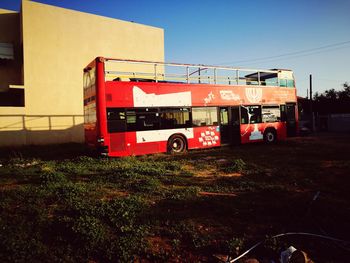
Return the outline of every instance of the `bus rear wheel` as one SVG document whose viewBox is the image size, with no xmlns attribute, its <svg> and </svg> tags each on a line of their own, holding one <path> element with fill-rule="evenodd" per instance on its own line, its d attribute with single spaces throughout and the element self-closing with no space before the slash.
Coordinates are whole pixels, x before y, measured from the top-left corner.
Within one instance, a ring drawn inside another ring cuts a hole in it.
<svg viewBox="0 0 350 263">
<path fill-rule="evenodd" d="M 187 147 L 186 141 L 184 137 L 180 135 L 173 135 L 168 141 L 168 153 L 174 154 L 186 152 Z"/>
<path fill-rule="evenodd" d="M 264 139 L 265 143 L 270 144 L 275 143 L 277 140 L 277 135 L 275 130 L 273 129 L 267 129 L 264 134 Z"/>
</svg>

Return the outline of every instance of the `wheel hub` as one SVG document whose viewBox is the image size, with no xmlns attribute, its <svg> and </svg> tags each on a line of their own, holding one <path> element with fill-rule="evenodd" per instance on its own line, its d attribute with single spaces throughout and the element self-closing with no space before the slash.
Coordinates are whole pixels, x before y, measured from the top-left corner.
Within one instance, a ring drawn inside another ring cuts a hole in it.
<svg viewBox="0 0 350 263">
<path fill-rule="evenodd" d="M 274 135 L 271 133 L 269 133 L 267 137 L 268 139 L 268 141 L 273 141 L 274 139 Z"/>
</svg>

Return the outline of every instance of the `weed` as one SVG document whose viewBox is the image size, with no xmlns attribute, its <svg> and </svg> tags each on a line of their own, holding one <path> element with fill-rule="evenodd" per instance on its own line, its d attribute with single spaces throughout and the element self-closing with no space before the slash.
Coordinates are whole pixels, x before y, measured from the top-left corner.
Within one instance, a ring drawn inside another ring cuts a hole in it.
<svg viewBox="0 0 350 263">
<path fill-rule="evenodd" d="M 9 160 L 2 165 L 0 167 L 0 180 L 3 181 L 8 182 L 13 181 L 11 182 L 25 181 L 36 178 L 36 176 L 40 170 L 40 161 L 36 159 L 21 159 L 15 158 Z"/>
<path fill-rule="evenodd" d="M 73 233 L 75 233 L 77 242 L 85 247 L 90 248 L 94 248 L 98 245 L 103 241 L 106 234 L 106 231 L 104 226 L 100 221 L 98 218 L 91 216 L 86 215 L 82 215 L 75 219 L 74 218 L 72 229 Z"/>
<path fill-rule="evenodd" d="M 242 238 L 237 238 L 233 237 L 225 242 L 227 244 L 225 244 L 227 249 L 227 253 L 232 256 L 238 256 L 240 254 L 244 244 L 245 240 Z"/>
<path fill-rule="evenodd" d="M 179 176 L 186 177 L 193 177 L 194 176 L 194 172 L 186 170 L 181 170 L 179 174 Z"/>
<path fill-rule="evenodd" d="M 66 176 L 63 173 L 59 172 L 47 171 L 43 171 L 40 175 L 41 182 L 44 184 L 56 183 L 60 183 L 68 181 L 67 180 Z"/>
<path fill-rule="evenodd" d="M 171 244 L 174 251 L 175 249 L 175 251 L 179 250 L 180 246 L 180 240 L 176 238 L 175 238 L 171 240 Z"/>
<path fill-rule="evenodd" d="M 135 190 L 138 192 L 149 193 L 153 193 L 161 189 L 161 183 L 158 179 L 150 177 L 150 178 L 143 179 L 139 180 L 132 186 L 133 190 Z"/>
<path fill-rule="evenodd" d="M 226 173 L 233 173 L 242 172 L 246 167 L 246 163 L 241 159 L 234 159 L 221 167 L 220 170 Z"/>
<path fill-rule="evenodd" d="M 77 174 L 81 175 L 90 174 L 96 171 L 101 166 L 97 159 L 92 159 L 94 158 L 82 156 L 77 158 L 73 160 L 66 160 L 59 162 L 56 163 L 55 168 L 58 171 L 72 175 L 77 175 Z"/>
<path fill-rule="evenodd" d="M 165 185 L 171 185 L 184 186 L 188 186 L 193 184 L 193 178 L 189 177 L 191 176 L 175 175 L 170 175 L 166 176 L 163 176 L 158 179 Z"/>
<path fill-rule="evenodd" d="M 266 235 L 263 243 L 263 247 L 267 249 L 271 250 L 277 253 L 279 253 L 281 250 L 281 248 L 286 247 L 284 241 L 280 239 L 272 237 L 273 236 Z"/>
<path fill-rule="evenodd" d="M 132 196 L 134 197 L 121 198 L 110 200 L 112 201 L 102 203 L 102 205 L 99 212 L 103 215 L 112 226 L 118 228 L 120 232 L 124 232 L 131 231 L 136 221 L 137 217 L 143 210 L 145 206 L 145 203 L 142 198 L 136 196 Z"/>
<path fill-rule="evenodd" d="M 167 199 L 179 201 L 184 200 L 189 200 L 193 199 L 198 196 L 198 192 L 200 191 L 200 188 L 195 186 L 189 186 L 187 187 L 175 188 L 175 187 L 168 189 L 168 193 L 167 191 L 166 196 Z"/>
<path fill-rule="evenodd" d="M 109 262 L 135 262 L 137 255 L 140 255 L 144 253 L 147 247 L 146 248 L 144 237 L 147 233 L 148 229 L 143 226 L 135 226 L 132 232 L 126 232 L 121 235 L 117 238 L 113 238 L 107 241 L 110 243 L 105 243 L 103 249 L 104 255 L 101 257 L 104 258 Z"/>
<path fill-rule="evenodd" d="M 189 244 L 195 249 L 201 249 L 209 245 L 212 241 L 210 235 L 201 233 L 197 226 L 194 222 L 187 220 L 183 220 L 185 221 L 181 221 L 174 226 L 173 227 L 173 245 L 179 246 L 180 242 L 188 245 Z"/>
<path fill-rule="evenodd" d="M 211 164 L 209 162 L 201 160 L 196 161 L 198 160 L 190 162 L 193 164 L 195 169 L 198 170 L 207 170 L 211 168 Z"/>
</svg>

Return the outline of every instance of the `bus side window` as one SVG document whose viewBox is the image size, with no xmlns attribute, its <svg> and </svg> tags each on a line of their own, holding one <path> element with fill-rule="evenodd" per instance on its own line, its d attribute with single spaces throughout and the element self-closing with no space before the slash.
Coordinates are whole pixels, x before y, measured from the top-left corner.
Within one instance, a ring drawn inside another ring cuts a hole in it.
<svg viewBox="0 0 350 263">
<path fill-rule="evenodd" d="M 153 109 L 147 108 L 145 109 L 140 109 L 136 111 L 136 129 L 137 131 L 148 130 L 152 130 L 159 129 L 159 114 L 157 109 Z"/>
<path fill-rule="evenodd" d="M 204 126 L 217 125 L 218 123 L 218 112 L 217 107 L 194 107 L 196 108 L 192 108 L 192 118 L 193 126 Z"/>
<path fill-rule="evenodd" d="M 293 88 L 295 86 L 294 81 L 293 79 L 279 79 L 279 83 L 280 85 L 278 86 L 283 87 L 289 87 Z"/>
<path fill-rule="evenodd" d="M 262 121 L 261 106 L 241 106 L 241 124 L 248 124 L 261 123 Z"/>
<path fill-rule="evenodd" d="M 262 121 L 261 106 L 249 106 L 249 111 L 250 123 L 261 123 Z"/>
<path fill-rule="evenodd" d="M 285 79 L 279 79 L 279 86 L 282 87 L 287 87 L 287 80 Z"/>
<path fill-rule="evenodd" d="M 241 107 L 241 124 L 247 124 L 248 122 L 248 111 L 246 107 L 242 106 Z"/>
<path fill-rule="evenodd" d="M 123 108 L 107 108 L 107 126 L 108 132 L 113 133 L 118 132 L 122 132 L 126 131 L 126 122 L 125 109 Z"/>
<path fill-rule="evenodd" d="M 287 82 L 287 87 L 295 87 L 294 80 L 292 79 L 288 79 Z"/>
<path fill-rule="evenodd" d="M 280 121 L 281 117 L 280 107 L 277 105 L 275 106 L 262 106 L 262 122 L 266 123 L 269 122 L 276 122 Z"/>
<path fill-rule="evenodd" d="M 127 131 L 135 131 L 152 130 L 159 129 L 159 114 L 157 109 L 147 108 L 145 109 L 131 109 L 126 111 L 126 115 Z"/>
<path fill-rule="evenodd" d="M 136 112 L 133 110 L 127 110 L 126 113 L 126 119 L 127 127 L 127 131 L 135 131 L 136 129 Z"/>
<path fill-rule="evenodd" d="M 191 127 L 190 116 L 190 108 L 163 108 L 160 115 L 161 119 L 161 128 L 164 129 L 184 128 Z"/>
</svg>

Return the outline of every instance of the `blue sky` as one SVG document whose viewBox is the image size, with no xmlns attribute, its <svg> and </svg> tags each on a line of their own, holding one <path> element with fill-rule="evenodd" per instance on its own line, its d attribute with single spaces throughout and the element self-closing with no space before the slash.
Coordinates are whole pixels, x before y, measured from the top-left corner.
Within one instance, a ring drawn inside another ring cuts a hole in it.
<svg viewBox="0 0 350 263">
<path fill-rule="evenodd" d="M 175 1 L 163 0 L 115 0 L 93 1 L 61 0 L 36 0 L 39 2 L 71 9 L 163 28 L 165 32 L 165 59 L 169 62 L 174 62 L 222 65 L 251 68 L 286 68 L 294 70 L 296 78 L 299 96 L 306 96 L 309 80 L 309 73 L 313 74 L 313 90 L 321 92 L 331 88 L 340 89 L 345 81 L 350 82 L 350 0 L 296 0 L 292 1 L 280 0 L 252 0 L 248 1 L 226 0 L 179 0 Z M 19 10 L 20 0 L 0 0 L 0 8 Z"/>
</svg>

